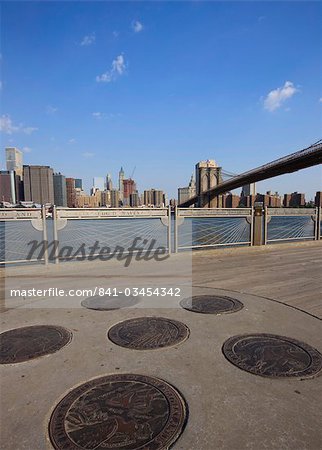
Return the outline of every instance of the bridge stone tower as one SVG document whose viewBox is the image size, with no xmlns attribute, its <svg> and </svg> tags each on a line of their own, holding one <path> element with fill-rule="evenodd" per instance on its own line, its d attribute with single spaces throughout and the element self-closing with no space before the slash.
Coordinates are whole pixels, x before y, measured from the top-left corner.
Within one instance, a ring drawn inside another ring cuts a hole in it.
<svg viewBox="0 0 322 450">
<path fill-rule="evenodd" d="M 198 197 L 197 207 L 209 208 L 213 207 L 217 207 L 221 206 L 218 197 L 211 199 L 209 195 L 203 194 L 202 193 L 216 186 L 222 182 L 222 168 L 218 166 L 214 160 L 209 160 L 205 161 L 201 161 L 196 164 L 196 193 Z"/>
</svg>

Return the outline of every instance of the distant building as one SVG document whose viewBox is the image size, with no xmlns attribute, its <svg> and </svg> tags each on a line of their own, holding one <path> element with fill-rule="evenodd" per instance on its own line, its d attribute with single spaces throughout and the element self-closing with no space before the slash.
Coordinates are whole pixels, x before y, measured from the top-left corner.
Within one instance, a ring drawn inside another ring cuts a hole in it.
<svg viewBox="0 0 322 450">
<path fill-rule="evenodd" d="M 70 208 L 76 207 L 76 196 L 75 179 L 73 178 L 66 178 L 66 188 L 67 202 L 67 206 Z"/>
<path fill-rule="evenodd" d="M 283 206 L 286 207 L 304 207 L 306 203 L 305 198 L 305 194 L 303 193 L 294 192 L 294 193 L 284 195 Z"/>
<path fill-rule="evenodd" d="M 119 172 L 119 187 L 118 185 L 119 190 L 120 200 L 123 200 L 123 192 L 124 188 L 123 181 L 125 177 L 124 171 L 122 166 Z"/>
<path fill-rule="evenodd" d="M 82 183 L 82 179 L 75 179 L 75 187 L 76 189 L 80 189 L 82 190 L 83 188 Z"/>
<path fill-rule="evenodd" d="M 123 179 L 123 204 L 125 205 L 129 205 L 130 203 L 130 195 L 136 192 L 136 184 L 134 180 L 130 179 Z"/>
<path fill-rule="evenodd" d="M 15 172 L 13 171 L 0 171 L 0 202 L 7 202 L 13 204 L 17 203 L 16 202 L 15 195 L 15 188 L 13 188 L 12 183 L 12 176 L 13 178 Z"/>
<path fill-rule="evenodd" d="M 111 204 L 111 192 L 110 190 L 106 190 L 102 192 L 101 193 L 101 206 L 110 206 Z"/>
<path fill-rule="evenodd" d="M 263 203 L 264 208 L 265 207 L 281 207 L 281 198 L 277 192 L 275 193 L 270 192 L 272 191 L 267 191 L 266 194 L 257 194 L 255 200 L 255 202 L 260 203 L 258 202 Z"/>
<path fill-rule="evenodd" d="M 144 191 L 143 200 L 145 206 L 152 207 L 163 207 L 164 205 L 164 195 L 163 191 L 159 190 L 151 189 L 150 190 L 146 190 Z"/>
<path fill-rule="evenodd" d="M 322 207 L 322 191 L 318 191 L 317 193 L 316 191 L 315 200 L 315 206 L 318 207 Z"/>
<path fill-rule="evenodd" d="M 110 174 L 107 174 L 106 179 L 106 190 L 110 191 L 111 189 L 112 191 L 113 186 L 112 179 Z"/>
<path fill-rule="evenodd" d="M 53 175 L 54 192 L 54 203 L 56 206 L 67 207 L 67 197 L 66 180 L 65 176 L 59 173 L 57 173 Z"/>
<path fill-rule="evenodd" d="M 38 204 L 54 204 L 53 170 L 50 166 L 40 166 L 32 165 L 34 166 L 24 165 L 23 168 L 23 175 L 24 197 L 24 201 L 31 201 Z"/>
<path fill-rule="evenodd" d="M 6 167 L 8 171 L 15 171 L 18 176 L 22 177 L 23 175 L 23 156 L 22 152 L 18 149 L 14 147 L 8 147 L 5 149 L 6 155 Z"/>
<path fill-rule="evenodd" d="M 239 207 L 240 201 L 240 196 L 238 195 L 232 194 L 230 193 L 225 195 L 219 196 L 219 204 L 220 202 L 222 206 L 218 206 L 220 207 L 227 208 L 235 208 Z"/>
<path fill-rule="evenodd" d="M 140 206 L 140 200 L 138 192 L 135 192 L 130 194 L 129 201 L 131 207 L 136 207 Z"/>
<path fill-rule="evenodd" d="M 252 196 L 256 196 L 256 183 L 253 183 L 246 185 L 242 187 L 241 196 L 242 197 Z"/>
<path fill-rule="evenodd" d="M 188 200 L 196 195 L 196 183 L 193 174 L 192 175 L 189 184 L 187 187 L 178 188 L 178 203 L 180 204 Z"/>
<path fill-rule="evenodd" d="M 114 208 L 118 208 L 120 205 L 120 194 L 119 190 L 115 189 L 113 189 L 110 191 L 111 195 L 111 207 Z"/>
<path fill-rule="evenodd" d="M 75 201 L 75 206 L 78 208 L 96 208 L 100 206 L 99 199 L 97 196 L 93 195 L 89 195 L 82 193 L 82 195 L 80 195 L 76 196 Z"/>
</svg>

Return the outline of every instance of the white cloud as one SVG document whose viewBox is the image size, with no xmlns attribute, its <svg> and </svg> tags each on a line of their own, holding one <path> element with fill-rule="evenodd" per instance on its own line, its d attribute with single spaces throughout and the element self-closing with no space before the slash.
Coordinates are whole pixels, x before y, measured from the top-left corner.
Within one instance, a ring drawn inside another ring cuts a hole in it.
<svg viewBox="0 0 322 450">
<path fill-rule="evenodd" d="M 300 91 L 294 86 L 292 81 L 286 81 L 283 86 L 270 91 L 264 100 L 264 108 L 271 112 L 281 107 L 285 101 L 289 99 Z"/>
<path fill-rule="evenodd" d="M 93 44 L 95 42 L 96 38 L 95 33 L 92 33 L 92 34 L 84 36 L 80 44 L 82 46 L 89 46 Z"/>
<path fill-rule="evenodd" d="M 26 134 L 30 134 L 35 131 L 39 129 L 35 127 L 29 127 L 23 126 L 25 125 L 21 123 L 17 125 L 15 125 L 9 115 L 2 115 L 0 118 L 0 129 L 3 133 L 11 135 L 12 134 L 21 132 Z"/>
<path fill-rule="evenodd" d="M 118 38 L 120 33 L 117 31 L 113 31 L 112 34 L 114 38 Z"/>
<path fill-rule="evenodd" d="M 85 158 L 92 158 L 95 154 L 91 152 L 85 152 L 81 154 L 83 155 L 82 156 Z"/>
<path fill-rule="evenodd" d="M 143 24 L 141 22 L 137 21 L 133 21 L 132 24 L 132 28 L 135 33 L 138 33 L 142 31 L 143 29 Z"/>
<path fill-rule="evenodd" d="M 23 147 L 22 150 L 24 153 L 29 153 L 33 150 L 29 147 Z"/>
<path fill-rule="evenodd" d="M 49 104 L 46 108 L 46 113 L 49 114 L 53 114 L 58 111 L 58 108 L 54 107 L 50 105 Z"/>
<path fill-rule="evenodd" d="M 100 75 L 96 76 L 96 81 L 99 82 L 103 82 L 108 83 L 115 80 L 116 79 L 120 76 L 124 74 L 126 67 L 124 56 L 122 54 L 120 55 L 119 55 L 113 60 L 111 65 L 111 69 Z"/>
<path fill-rule="evenodd" d="M 33 132 L 38 130 L 38 128 L 34 127 L 23 127 L 22 130 L 24 133 L 29 135 L 33 133 Z"/>
<path fill-rule="evenodd" d="M 71 143 L 75 143 L 76 141 L 76 139 L 75 138 L 71 138 L 71 140 L 70 138 L 68 142 Z"/>
<path fill-rule="evenodd" d="M 94 112 L 93 111 L 92 116 L 97 119 L 101 119 L 106 116 L 105 113 L 99 112 Z"/>
<path fill-rule="evenodd" d="M 319 100 L 320 103 L 322 103 L 322 96 Z"/>
<path fill-rule="evenodd" d="M 5 133 L 8 134 L 12 134 L 19 131 L 19 127 L 14 125 L 10 117 L 6 115 L 2 115 L 0 119 L 0 130 Z"/>
</svg>

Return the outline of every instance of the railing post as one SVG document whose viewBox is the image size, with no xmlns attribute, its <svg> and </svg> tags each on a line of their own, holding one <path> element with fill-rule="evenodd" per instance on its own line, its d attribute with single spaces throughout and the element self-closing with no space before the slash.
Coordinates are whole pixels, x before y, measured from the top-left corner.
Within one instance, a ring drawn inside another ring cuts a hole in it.
<svg viewBox="0 0 322 450">
<path fill-rule="evenodd" d="M 253 245 L 255 246 L 259 246 L 263 244 L 263 205 L 261 204 L 255 204 L 254 209 L 254 215 L 253 236 Z"/>
<path fill-rule="evenodd" d="M 43 232 L 44 250 L 44 261 L 45 265 L 48 265 L 48 238 L 47 234 L 46 215 L 46 208 L 43 204 L 42 209 L 42 220 Z"/>
<path fill-rule="evenodd" d="M 169 204 L 168 209 L 168 233 L 167 237 L 168 245 L 168 253 L 171 254 L 172 248 L 171 249 L 172 245 L 171 239 L 172 241 L 171 224 L 171 207 Z"/>
<path fill-rule="evenodd" d="M 58 264 L 59 262 L 58 253 L 59 255 L 59 245 L 57 227 L 57 215 L 56 206 L 54 205 L 52 209 L 53 228 L 54 247 L 54 252 L 55 264 Z"/>
<path fill-rule="evenodd" d="M 315 224 L 316 228 L 316 234 L 315 232 L 316 238 L 316 240 L 320 240 L 321 238 L 321 227 L 322 213 L 322 209 L 321 207 L 317 207 L 316 210 L 316 220 Z"/>
<path fill-rule="evenodd" d="M 253 246 L 254 244 L 254 209 L 252 206 L 251 210 L 251 214 L 250 233 L 250 246 Z"/>
<path fill-rule="evenodd" d="M 174 209 L 174 253 L 178 253 L 178 230 L 177 213 L 177 206 L 175 206 Z"/>
</svg>

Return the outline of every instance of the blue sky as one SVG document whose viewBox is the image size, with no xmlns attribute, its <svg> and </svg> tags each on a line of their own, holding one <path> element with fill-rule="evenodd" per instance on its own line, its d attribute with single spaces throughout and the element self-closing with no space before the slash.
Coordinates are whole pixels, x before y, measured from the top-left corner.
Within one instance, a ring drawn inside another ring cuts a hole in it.
<svg viewBox="0 0 322 450">
<path fill-rule="evenodd" d="M 309 145 L 321 138 L 321 53 L 320 4 L 316 2 L 37 2 L 3 2 L 1 8 L 1 164 L 4 167 L 4 146 L 16 146 L 24 151 L 24 163 L 29 164 L 46 164 L 68 176 L 83 178 L 88 190 L 93 177 L 112 173 L 114 184 L 121 164 L 129 177 L 136 165 L 134 176 L 140 191 L 153 187 L 167 191 L 170 197 L 176 196 L 177 187 L 187 185 L 196 162 L 203 159 L 214 159 L 228 171 L 239 173 Z M 321 166 L 259 183 L 259 191 L 270 189 L 282 192 L 305 191 L 312 198 L 314 191 L 322 189 Z"/>
</svg>

